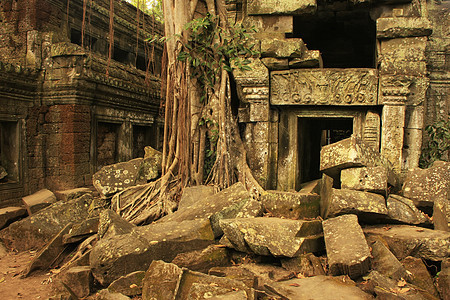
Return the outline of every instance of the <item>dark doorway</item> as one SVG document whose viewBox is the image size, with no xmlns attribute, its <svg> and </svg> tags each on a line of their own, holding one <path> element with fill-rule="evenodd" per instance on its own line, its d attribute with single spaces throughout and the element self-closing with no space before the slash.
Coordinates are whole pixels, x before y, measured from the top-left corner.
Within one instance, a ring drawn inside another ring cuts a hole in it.
<svg viewBox="0 0 450 300">
<path fill-rule="evenodd" d="M 325 145 L 331 144 L 346 138 L 350 137 L 353 132 L 353 118 L 322 118 L 300 117 L 298 120 L 298 143 L 299 155 L 298 159 L 299 165 L 299 184 L 321 178 L 320 165 L 320 150 Z"/>
</svg>

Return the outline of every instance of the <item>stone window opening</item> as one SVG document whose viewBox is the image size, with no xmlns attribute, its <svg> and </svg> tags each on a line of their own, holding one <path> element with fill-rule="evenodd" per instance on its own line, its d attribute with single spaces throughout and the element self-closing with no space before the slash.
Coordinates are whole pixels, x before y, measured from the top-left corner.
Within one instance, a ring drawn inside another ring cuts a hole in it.
<svg viewBox="0 0 450 300">
<path fill-rule="evenodd" d="M 376 68 L 376 22 L 371 19 L 369 9 L 364 6 L 356 6 L 346 1 L 334 1 L 331 3 L 319 3 L 317 13 L 311 16 L 294 16 L 293 33 L 287 37 L 302 38 L 309 50 L 318 50 L 321 52 L 324 68 Z"/>
<path fill-rule="evenodd" d="M 0 121 L 0 184 L 7 183 L 15 183 L 19 182 L 19 155 L 20 153 L 19 144 L 18 121 Z"/>
</svg>

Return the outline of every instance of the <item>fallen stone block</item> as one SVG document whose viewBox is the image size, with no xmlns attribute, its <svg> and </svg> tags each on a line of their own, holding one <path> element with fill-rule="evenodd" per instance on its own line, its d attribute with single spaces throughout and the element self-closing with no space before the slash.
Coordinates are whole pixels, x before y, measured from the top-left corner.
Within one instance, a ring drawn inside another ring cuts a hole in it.
<svg viewBox="0 0 450 300">
<path fill-rule="evenodd" d="M 79 298 L 84 298 L 88 296 L 91 292 L 91 288 L 93 285 L 93 278 L 89 266 L 81 266 L 79 267 L 73 267 L 62 273 L 57 277 L 56 284 L 59 285 L 58 290 L 70 289 L 70 291 Z"/>
<path fill-rule="evenodd" d="M 389 249 L 387 247 L 380 238 L 373 236 L 367 239 L 369 247 L 371 248 L 372 258 L 372 269 L 394 280 L 407 279 L 410 277 L 405 268 Z"/>
<path fill-rule="evenodd" d="M 243 252 L 248 252 L 266 256 L 270 255 L 278 257 L 284 256 L 289 257 L 294 257 L 305 253 L 321 251 L 323 248 L 323 239 L 321 221 L 308 221 L 292 220 L 277 218 L 269 218 L 259 217 L 257 218 L 247 218 L 225 219 L 221 220 L 220 224 L 225 236 L 231 243 L 234 249 Z"/>
<path fill-rule="evenodd" d="M 426 291 L 437 298 L 439 298 L 439 294 L 435 286 L 430 274 L 427 269 L 427 268 L 422 259 L 409 256 L 401 261 L 404 268 L 412 275 L 408 278 L 404 278 L 410 283 Z"/>
<path fill-rule="evenodd" d="M 274 295 L 282 298 L 280 299 L 308 299 L 315 300 L 338 299 L 354 300 L 371 299 L 375 299 L 370 295 L 365 293 L 355 285 L 353 281 L 345 277 L 333 277 L 320 275 L 318 276 L 299 279 L 293 279 L 281 282 L 269 284 L 266 284 L 265 288 Z"/>
<path fill-rule="evenodd" d="M 7 207 L 5 208 L 1 208 L 0 211 L 0 229 L 4 228 L 4 227 L 13 222 L 27 215 L 27 212 L 25 208 L 21 207 Z"/>
<path fill-rule="evenodd" d="M 412 200 L 396 195 L 390 195 L 387 200 L 388 217 L 393 220 L 404 223 L 413 225 L 431 223 L 430 218 L 421 211 L 417 209 Z"/>
<path fill-rule="evenodd" d="M 257 288 L 258 280 L 257 276 L 251 271 L 247 269 L 242 265 L 237 266 L 221 267 L 214 267 L 209 270 L 208 274 L 219 277 L 227 277 L 227 278 L 239 281 L 243 283 L 250 288 Z"/>
<path fill-rule="evenodd" d="M 243 268 L 253 273 L 257 277 L 258 281 L 258 289 L 262 289 L 265 283 L 276 282 L 288 280 L 294 278 L 296 274 L 293 272 L 272 264 L 256 263 L 249 263 L 244 261 L 244 263 L 238 267 Z"/>
<path fill-rule="evenodd" d="M 180 253 L 203 249 L 214 242 L 214 238 L 209 220 L 205 219 L 197 219 L 199 220 L 176 221 L 159 223 L 155 223 L 148 225 L 134 228 L 131 233 L 111 236 L 99 240 L 92 250 L 90 257 L 90 265 L 94 276 L 102 285 L 106 285 L 120 277 L 136 271 L 145 271 L 153 260 L 158 260 L 171 261 Z"/>
<path fill-rule="evenodd" d="M 441 266 L 441 270 L 437 276 L 436 282 L 437 284 L 437 288 L 440 294 L 441 298 L 445 300 L 449 300 L 450 298 L 450 258 L 446 258 L 442 263 Z"/>
<path fill-rule="evenodd" d="M 446 199 L 441 198 L 437 198 L 434 202 L 433 207 L 433 220 L 434 230 L 450 231 L 450 225 L 449 227 L 450 219 L 450 201 Z"/>
<path fill-rule="evenodd" d="M 183 210 L 183 209 L 191 206 L 196 204 L 196 202 L 200 201 L 203 199 L 214 195 L 214 187 L 212 186 L 199 185 L 199 186 L 186 187 L 183 191 L 180 201 L 178 205 L 178 210 Z"/>
<path fill-rule="evenodd" d="M 416 169 L 409 171 L 405 179 L 402 190 L 403 196 L 414 201 L 416 206 L 433 206 L 435 199 L 444 199 L 448 201 L 449 197 L 450 183 L 450 162 L 436 161 L 429 169 Z"/>
<path fill-rule="evenodd" d="M 332 188 L 332 179 L 326 175 L 324 175 L 324 180 L 322 184 L 321 195 L 321 210 L 322 218 L 331 217 L 344 214 L 355 214 L 364 216 L 364 221 L 370 221 L 374 219 L 382 219 L 388 212 L 387 208 L 385 204 L 385 200 L 382 195 L 360 191 L 352 190 L 338 189 Z"/>
<path fill-rule="evenodd" d="M 110 209 L 106 209 L 100 213 L 98 229 L 98 234 L 100 238 L 105 238 L 131 233 L 136 226 L 130 223 L 121 217 L 116 213 Z"/>
<path fill-rule="evenodd" d="M 261 40 L 261 57 L 283 58 L 287 58 L 302 57 L 303 52 L 307 49 L 302 39 L 298 38 L 285 39 L 271 38 L 265 38 Z M 285 64 L 288 64 L 287 60 Z"/>
<path fill-rule="evenodd" d="M 270 70 L 272 71 L 281 70 L 285 70 L 289 69 L 289 63 L 288 58 L 278 58 L 270 57 L 266 57 L 261 59 L 262 63 Z"/>
<path fill-rule="evenodd" d="M 261 195 L 260 199 L 265 210 L 275 217 L 282 217 L 292 219 L 315 218 L 319 216 L 320 210 L 320 196 L 315 194 L 309 194 L 288 192 L 276 191 L 264 191 Z"/>
<path fill-rule="evenodd" d="M 162 169 L 162 152 L 155 149 L 150 146 L 146 146 L 144 149 L 145 153 L 143 163 L 140 169 L 140 174 L 141 180 L 146 180 L 146 182 L 153 180 L 160 176 Z"/>
<path fill-rule="evenodd" d="M 306 14 L 315 12 L 317 5 L 316 1 L 312 0 L 290 1 L 282 1 L 282 2 L 275 0 L 268 0 L 264 1 L 249 1 L 247 9 L 249 15 L 287 15 Z"/>
<path fill-rule="evenodd" d="M 326 275 L 322 265 L 320 259 L 313 254 L 312 253 L 308 253 L 295 258 L 291 258 L 281 259 L 281 264 L 284 269 L 291 271 L 297 274 L 300 274 L 306 277 L 309 277 L 321 275 Z"/>
<path fill-rule="evenodd" d="M 320 179 L 316 179 L 318 180 L 315 180 L 301 184 L 299 193 L 310 194 L 320 194 L 322 180 Z"/>
<path fill-rule="evenodd" d="M 320 51 L 316 50 L 305 50 L 301 58 L 294 58 L 289 60 L 289 69 L 308 68 L 322 68 L 323 66 L 323 62 L 322 57 Z"/>
<path fill-rule="evenodd" d="M 103 289 L 96 293 L 94 297 L 95 300 L 130 300 L 131 298 L 120 293 L 110 292 L 109 290 L 105 289 Z"/>
<path fill-rule="evenodd" d="M 43 189 L 31 195 L 22 198 L 22 202 L 25 207 L 26 208 L 29 215 L 31 215 L 44 208 L 56 202 L 56 197 L 52 191 L 45 189 Z"/>
<path fill-rule="evenodd" d="M 341 188 L 344 189 L 356 190 L 370 192 L 385 195 L 387 194 L 388 182 L 388 172 L 387 168 L 382 166 L 376 167 L 367 167 L 353 168 L 343 169 L 340 176 L 341 182 Z"/>
<path fill-rule="evenodd" d="M 326 220 L 323 223 L 323 229 L 329 267 L 332 274 L 337 275 L 346 274 L 352 279 L 357 278 L 367 273 L 370 268 L 370 260 L 371 254 L 362 230 L 358 223 L 358 219 L 356 215 L 345 215 Z"/>
<path fill-rule="evenodd" d="M 47 243 L 60 231 L 69 223 L 77 223 L 90 217 L 89 206 L 92 200 L 92 196 L 88 194 L 76 199 L 66 202 L 58 202 L 20 221 L 14 223 L 0 232 L 0 237 L 4 242 L 7 247 L 20 251 L 24 251 L 32 249 L 40 249 Z M 93 211 L 92 216 L 97 212 Z"/>
<path fill-rule="evenodd" d="M 61 191 L 57 191 L 54 193 L 56 197 L 57 201 L 61 201 L 66 202 L 80 197 L 84 195 L 85 194 L 92 194 L 93 190 L 89 188 L 75 188 L 77 189 L 73 189 Z"/>
<path fill-rule="evenodd" d="M 257 201 L 252 199 L 251 195 L 245 188 L 242 183 L 237 183 L 222 191 L 211 196 L 200 199 L 196 203 L 184 208 L 178 210 L 174 213 L 161 218 L 158 222 L 176 221 L 200 219 L 206 218 L 210 219 L 213 231 L 216 238 L 222 235 L 223 232 L 219 225 L 219 220 L 240 217 L 253 217 L 262 215 L 262 205 Z"/>
<path fill-rule="evenodd" d="M 229 292 L 222 295 L 212 296 L 214 297 L 208 299 L 212 300 L 245 300 L 250 299 L 247 297 L 247 293 L 244 291 L 232 291 L 234 292 Z"/>
<path fill-rule="evenodd" d="M 193 271 L 199 271 L 197 272 L 207 273 L 209 269 L 215 267 L 226 266 L 231 264 L 228 254 L 226 249 L 222 247 L 218 247 L 217 245 L 211 245 L 204 249 L 188 252 L 181 253 L 176 256 L 171 262 L 177 265 L 177 266 L 187 268 Z"/>
<path fill-rule="evenodd" d="M 145 271 L 138 271 L 131 273 L 121 277 L 112 282 L 107 288 L 110 292 L 119 293 L 130 297 L 142 294 L 143 280 L 145 276 Z"/>
<path fill-rule="evenodd" d="M 450 255 L 450 233 L 446 232 L 413 226 L 403 225 L 392 225 L 386 226 L 378 225 L 376 226 L 369 226 L 364 228 L 364 232 L 369 239 L 372 236 L 377 236 L 382 239 L 383 242 L 387 244 L 390 250 L 400 261 L 408 256 L 412 256 L 435 261 L 441 261 Z"/>
<path fill-rule="evenodd" d="M 383 159 L 380 153 L 371 147 L 365 144 L 359 137 L 352 135 L 351 137 L 329 145 L 322 147 L 320 154 L 320 171 L 321 171 L 330 176 L 337 181 L 339 180 L 339 174 L 341 170 L 349 168 L 362 167 L 375 167 L 380 166 L 385 167 L 389 167 L 387 160 Z"/>
<path fill-rule="evenodd" d="M 98 233 L 99 217 L 93 217 L 95 218 L 90 218 L 83 221 L 77 224 L 74 224 L 68 233 L 63 236 L 63 242 L 64 244 L 75 243 L 79 242 L 94 234 Z"/>
</svg>

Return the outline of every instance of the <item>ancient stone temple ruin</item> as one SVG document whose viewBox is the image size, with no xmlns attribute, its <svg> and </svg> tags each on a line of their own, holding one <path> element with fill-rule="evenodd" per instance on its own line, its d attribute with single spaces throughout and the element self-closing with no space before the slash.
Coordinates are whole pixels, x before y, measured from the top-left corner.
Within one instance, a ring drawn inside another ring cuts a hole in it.
<svg viewBox="0 0 450 300">
<path fill-rule="evenodd" d="M 255 27 L 257 31 L 255 36 L 261 47 L 261 56 L 251 62 L 252 71 L 234 73 L 234 77 L 241 102 L 239 113 L 240 126 L 249 149 L 251 167 L 259 181 L 265 188 L 283 190 L 298 190 L 302 183 L 319 178 L 319 154 L 321 146 L 339 141 L 353 134 L 358 136 L 389 159 L 397 173 L 418 166 L 425 126 L 439 119 L 447 119 L 449 111 L 449 4 L 444 1 L 404 0 L 359 0 L 339 1 L 317 0 L 280 1 L 276 0 L 229 0 L 227 8 L 231 21 L 242 20 L 244 24 Z"/>
<path fill-rule="evenodd" d="M 110 1 L 56 0 L 1 0 L 0 5 L 0 162 L 2 177 L 0 184 L 0 201 L 4 206 L 44 187 L 54 190 L 74 188 L 92 184 L 92 176 L 101 166 L 143 156 L 143 146 L 150 145 L 156 148 L 160 146 L 159 134 L 162 123 L 159 117 L 160 96 L 159 91 L 162 48 L 145 46 L 143 40 L 156 33 L 162 34 L 162 25 L 124 1 L 114 1 L 114 16 L 110 18 Z M 108 61 L 111 22 L 114 29 L 111 60 Z"/>
</svg>

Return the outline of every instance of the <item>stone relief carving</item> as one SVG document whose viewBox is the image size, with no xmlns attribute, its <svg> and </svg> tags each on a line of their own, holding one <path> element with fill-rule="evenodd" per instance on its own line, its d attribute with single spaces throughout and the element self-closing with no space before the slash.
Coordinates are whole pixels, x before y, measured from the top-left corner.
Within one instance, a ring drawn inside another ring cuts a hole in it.
<svg viewBox="0 0 450 300">
<path fill-rule="evenodd" d="M 376 70 L 372 69 L 313 69 L 311 70 L 300 70 L 276 71 L 271 73 L 271 104 L 276 105 L 377 105 L 377 95 L 378 79 Z"/>
</svg>

